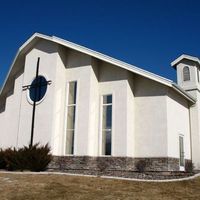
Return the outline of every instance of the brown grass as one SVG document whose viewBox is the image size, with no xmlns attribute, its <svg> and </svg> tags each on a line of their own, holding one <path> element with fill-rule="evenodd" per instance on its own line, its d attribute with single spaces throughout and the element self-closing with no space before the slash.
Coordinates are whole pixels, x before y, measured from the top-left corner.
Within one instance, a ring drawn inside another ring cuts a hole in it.
<svg viewBox="0 0 200 200">
<path fill-rule="evenodd" d="M 197 200 L 200 199 L 200 177 L 193 180 L 180 182 L 160 183 L 142 182 L 128 181 L 116 180 L 97 178 L 93 178 L 76 176 L 56 175 L 26 175 L 6 174 L 0 173 L 0 200 L 5 200 L 9 199 L 18 200 L 31 200 L 35 199 L 39 200 L 64 199 L 68 200 L 69 199 L 76 200 L 80 199 L 93 200 L 111 199 L 115 200 L 124 199 L 128 200 L 130 199 L 153 200 L 157 199 L 168 200 L 174 199 L 176 200 L 189 199 L 193 199 Z"/>
</svg>

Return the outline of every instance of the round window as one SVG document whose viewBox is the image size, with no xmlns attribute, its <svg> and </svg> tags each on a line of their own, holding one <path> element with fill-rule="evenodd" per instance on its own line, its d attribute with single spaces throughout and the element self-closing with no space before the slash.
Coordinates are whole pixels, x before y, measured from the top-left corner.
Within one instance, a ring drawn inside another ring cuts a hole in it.
<svg viewBox="0 0 200 200">
<path fill-rule="evenodd" d="M 34 102 L 37 102 L 41 100 L 45 95 L 47 90 L 47 86 L 48 84 L 46 79 L 44 78 L 46 77 L 41 76 L 37 76 L 39 77 L 35 78 L 31 84 L 30 88 L 29 89 L 29 95 L 30 99 Z"/>
</svg>

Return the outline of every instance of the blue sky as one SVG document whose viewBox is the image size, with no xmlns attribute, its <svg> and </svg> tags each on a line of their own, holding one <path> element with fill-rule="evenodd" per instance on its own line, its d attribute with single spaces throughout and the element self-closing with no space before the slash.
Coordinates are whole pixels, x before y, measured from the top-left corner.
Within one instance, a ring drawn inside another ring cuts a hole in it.
<svg viewBox="0 0 200 200">
<path fill-rule="evenodd" d="M 38 32 L 49 35 L 54 35 L 62 38 L 85 46 L 150 71 L 170 79 L 176 80 L 176 73 L 174 69 L 170 67 L 170 62 L 183 53 L 195 56 L 200 57 L 200 11 L 199 13 L 200 4 L 200 0 L 122 0 L 51 0 L 36 0 L 32 1 L 22 0 L 9 0 L 1 2 L 0 12 L 0 86 L 2 85 L 11 63 L 20 45 L 28 39 L 34 32 Z"/>
</svg>

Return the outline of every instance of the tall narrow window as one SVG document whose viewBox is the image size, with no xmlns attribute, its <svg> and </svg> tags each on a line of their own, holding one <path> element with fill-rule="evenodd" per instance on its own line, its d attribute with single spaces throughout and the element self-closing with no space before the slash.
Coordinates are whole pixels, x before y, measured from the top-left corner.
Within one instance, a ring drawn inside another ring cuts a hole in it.
<svg viewBox="0 0 200 200">
<path fill-rule="evenodd" d="M 112 95 L 105 95 L 103 96 L 102 113 L 103 111 L 102 116 L 102 155 L 111 155 L 112 143 Z"/>
<path fill-rule="evenodd" d="M 183 137 L 181 136 L 179 136 L 179 146 L 180 160 L 180 166 L 183 167 L 184 165 L 184 144 Z"/>
<path fill-rule="evenodd" d="M 67 127 L 66 140 L 66 144 L 65 153 L 68 154 L 74 154 L 74 140 L 75 124 L 75 120 L 76 102 L 77 84 L 77 82 L 69 82 L 68 93 L 68 97 L 67 114 Z"/>
<path fill-rule="evenodd" d="M 183 81 L 189 81 L 190 79 L 190 71 L 188 66 L 185 66 L 183 69 Z"/>
<path fill-rule="evenodd" d="M 197 79 L 199 83 L 199 70 L 197 68 Z"/>
</svg>

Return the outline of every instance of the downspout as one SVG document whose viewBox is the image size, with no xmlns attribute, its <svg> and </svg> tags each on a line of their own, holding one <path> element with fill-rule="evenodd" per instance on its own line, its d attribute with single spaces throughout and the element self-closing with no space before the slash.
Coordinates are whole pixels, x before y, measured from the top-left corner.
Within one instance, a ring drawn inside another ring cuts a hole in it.
<svg viewBox="0 0 200 200">
<path fill-rule="evenodd" d="M 192 161 L 192 130 L 191 123 L 192 119 L 191 121 L 191 116 L 190 112 L 191 106 L 194 106 L 192 105 L 190 106 L 189 104 L 189 122 L 190 136 L 190 145 L 191 159 L 191 163 Z"/>
</svg>

